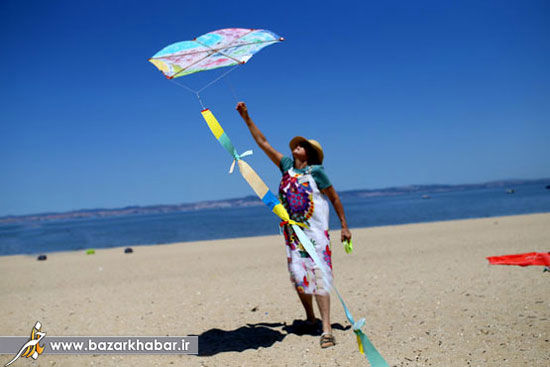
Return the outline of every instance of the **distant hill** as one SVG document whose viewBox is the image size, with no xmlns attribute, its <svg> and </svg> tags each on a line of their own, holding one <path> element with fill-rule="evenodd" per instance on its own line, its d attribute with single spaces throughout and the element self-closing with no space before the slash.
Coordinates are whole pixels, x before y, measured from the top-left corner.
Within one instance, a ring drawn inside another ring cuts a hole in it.
<svg viewBox="0 0 550 367">
<path fill-rule="evenodd" d="M 339 193 L 342 198 L 364 197 L 385 196 L 402 195 L 416 193 L 433 193 L 444 192 L 461 191 L 486 188 L 496 188 L 501 187 L 504 189 L 510 189 L 516 186 L 527 184 L 538 184 L 545 186 L 550 184 L 550 178 L 544 178 L 542 179 L 530 180 L 516 179 L 493 181 L 483 183 L 471 184 L 447 185 L 432 184 L 430 185 L 413 185 L 397 187 L 392 187 L 380 189 L 365 190 L 350 190 Z"/>
<path fill-rule="evenodd" d="M 46 213 L 17 216 L 10 216 L 0 217 L 0 224 L 9 224 L 25 222 L 65 220 L 88 218 L 97 218 L 117 216 L 158 214 L 184 212 L 211 209 L 248 207 L 265 205 L 255 196 L 248 196 L 240 198 L 212 201 L 205 201 L 193 203 L 168 205 L 132 206 L 115 209 L 86 209 L 60 213 Z M 377 189 L 351 190 L 339 192 L 340 198 L 345 199 L 401 195 L 461 191 L 486 188 L 496 188 L 511 189 L 515 186 L 527 184 L 539 184 L 543 186 L 550 185 L 550 178 L 533 180 L 524 180 L 520 179 L 493 181 L 484 183 L 474 184 L 446 185 L 414 185 Z"/>
</svg>

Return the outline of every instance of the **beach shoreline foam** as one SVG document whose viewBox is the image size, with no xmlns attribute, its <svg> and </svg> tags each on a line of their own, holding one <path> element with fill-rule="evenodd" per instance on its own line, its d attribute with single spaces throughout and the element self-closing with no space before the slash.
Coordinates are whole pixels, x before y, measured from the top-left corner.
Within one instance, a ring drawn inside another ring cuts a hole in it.
<svg viewBox="0 0 550 367">
<path fill-rule="evenodd" d="M 157 355 L 97 355 L 63 356 L 43 354 L 32 364 L 40 366 L 63 365 L 139 366 L 179 364 L 194 366 L 323 365 L 367 365 L 365 358 L 358 353 L 354 335 L 349 328 L 342 309 L 336 300 L 332 299 L 332 323 L 343 327 L 335 329 L 337 346 L 323 351 L 319 348 L 317 336 L 297 335 L 289 326 L 294 320 L 303 318 L 301 307 L 288 278 L 283 240 L 279 235 L 135 247 L 133 254 L 124 254 L 122 247 L 101 249 L 93 255 L 85 255 L 83 251 L 55 252 L 45 261 L 36 261 L 36 256 L 12 255 L 0 257 L 1 335 L 26 336 L 36 321 L 40 321 L 48 336 L 110 336 L 199 335 L 199 356 Z M 366 317 L 365 332 L 391 366 L 433 366 L 546 366 L 550 364 L 550 275 L 538 267 L 489 266 L 485 256 L 550 250 L 550 213 L 353 229 L 354 253 L 347 256 L 338 240 L 340 232 L 331 230 L 335 281 L 355 317 Z M 13 356 L 1 355 L 0 363 L 6 364 Z"/>
</svg>

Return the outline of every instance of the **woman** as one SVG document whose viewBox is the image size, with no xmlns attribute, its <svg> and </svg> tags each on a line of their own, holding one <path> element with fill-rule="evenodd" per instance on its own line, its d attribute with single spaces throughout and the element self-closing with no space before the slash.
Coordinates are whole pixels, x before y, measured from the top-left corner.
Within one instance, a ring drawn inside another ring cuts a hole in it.
<svg viewBox="0 0 550 367">
<path fill-rule="evenodd" d="M 307 322 L 312 328 L 316 323 L 312 300 L 314 294 L 321 314 L 323 331 L 320 342 L 322 349 L 336 345 L 332 333 L 330 318 L 330 297 L 326 284 L 332 283 L 332 269 L 330 243 L 328 228 L 329 207 L 326 197 L 331 201 L 341 223 L 341 240 L 351 240 L 351 234 L 348 228 L 342 204 L 338 195 L 321 166 L 324 154 L 321 145 L 316 141 L 297 136 L 290 141 L 290 146 L 293 159 L 284 156 L 270 145 L 265 137 L 249 116 L 246 104 L 240 101 L 236 108 L 245 122 L 257 144 L 275 164 L 280 168 L 283 175 L 279 189 L 279 195 L 282 203 L 293 220 L 304 223 L 309 227 L 303 230 L 311 240 L 320 258 L 326 263 L 329 274 L 324 274 L 314 263 L 305 250 L 289 225 L 284 225 L 284 232 L 289 272 L 293 283 L 306 313 Z"/>
</svg>

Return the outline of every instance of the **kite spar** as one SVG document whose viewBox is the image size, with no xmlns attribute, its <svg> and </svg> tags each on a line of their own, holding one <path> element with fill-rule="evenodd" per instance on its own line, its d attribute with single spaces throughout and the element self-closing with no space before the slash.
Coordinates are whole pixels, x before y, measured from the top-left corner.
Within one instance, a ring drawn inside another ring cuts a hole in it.
<svg viewBox="0 0 550 367">
<path fill-rule="evenodd" d="M 282 221 L 281 226 L 290 225 L 296 234 L 307 252 L 315 263 L 323 272 L 327 272 L 326 265 L 318 256 L 311 241 L 301 228 L 304 224 L 292 220 L 284 207 L 259 176 L 242 158 L 253 153 L 249 150 L 239 155 L 232 142 L 210 110 L 205 107 L 200 97 L 201 92 L 225 76 L 237 66 L 245 63 L 256 53 L 265 47 L 285 40 L 268 30 L 254 29 L 229 28 L 210 32 L 192 40 L 175 43 L 164 48 L 149 59 L 169 80 L 198 72 L 229 66 L 233 67 L 200 89 L 195 90 L 183 84 L 177 83 L 196 95 L 203 109 L 201 113 L 214 136 L 233 158 L 230 170 L 232 172 L 236 162 L 242 176 L 252 188 L 258 196 Z M 345 310 L 345 314 L 352 326 L 352 330 L 356 335 L 359 349 L 367 358 L 373 367 L 385 367 L 389 366 L 360 328 L 365 324 L 365 319 L 361 319 L 355 322 L 341 295 L 333 284 L 327 284 L 328 289 L 334 289 Z"/>
</svg>

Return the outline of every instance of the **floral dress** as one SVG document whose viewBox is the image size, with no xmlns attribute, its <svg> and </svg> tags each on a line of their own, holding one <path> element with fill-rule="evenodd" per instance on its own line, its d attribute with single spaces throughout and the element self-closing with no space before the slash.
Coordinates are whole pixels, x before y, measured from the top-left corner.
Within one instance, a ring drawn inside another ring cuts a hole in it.
<svg viewBox="0 0 550 367">
<path fill-rule="evenodd" d="M 329 212 L 329 205 L 327 200 L 320 190 L 331 186 L 322 166 L 308 166 L 304 169 L 297 169 L 293 167 L 294 163 L 289 157 L 283 157 L 280 168 L 283 174 L 279 189 L 279 195 L 282 203 L 293 220 L 306 224 L 309 228 L 304 228 L 304 232 L 310 239 L 316 250 L 318 255 L 328 266 L 330 274 L 324 275 L 311 259 L 295 234 L 291 226 L 285 225 L 283 229 L 290 277 L 298 292 L 309 294 L 328 294 L 326 284 L 332 283 L 332 273 L 331 250 L 328 228 Z M 326 279 L 327 275 L 331 279 Z"/>
</svg>

